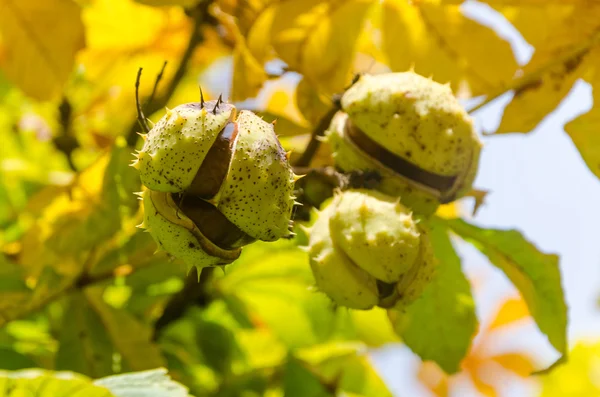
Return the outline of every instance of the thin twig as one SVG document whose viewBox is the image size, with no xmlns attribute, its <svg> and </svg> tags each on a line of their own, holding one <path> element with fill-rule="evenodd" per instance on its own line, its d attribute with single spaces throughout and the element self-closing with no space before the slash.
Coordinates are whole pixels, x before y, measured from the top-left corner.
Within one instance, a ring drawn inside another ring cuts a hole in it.
<svg viewBox="0 0 600 397">
<path fill-rule="evenodd" d="M 168 61 L 164 61 L 163 65 L 160 71 L 155 80 L 154 84 L 153 89 L 150 96 L 146 102 L 143 108 L 147 110 L 152 103 L 154 101 L 157 90 L 157 88 L 164 74 L 165 69 L 167 65 Z"/>
<path fill-rule="evenodd" d="M 311 138 L 303 153 L 294 164 L 295 167 L 308 167 L 319 148 L 321 143 L 321 139 L 328 128 L 333 118 L 340 108 L 334 104 L 322 118 L 312 131 Z"/>
<path fill-rule="evenodd" d="M 209 15 L 208 8 L 212 1 L 207 1 L 199 3 L 199 9 L 195 11 L 194 25 L 186 48 L 182 56 L 178 67 L 172 79 L 163 94 L 151 103 L 147 103 L 146 113 L 149 115 L 164 107 L 169 101 L 188 69 L 189 63 L 196 48 L 203 40 L 202 29 L 202 25 L 206 22 L 212 22 L 212 17 Z M 132 148 L 137 143 L 138 137 L 138 120 L 129 128 L 126 140 L 128 145 Z"/>
<path fill-rule="evenodd" d="M 109 271 L 97 274 L 92 276 L 85 272 L 82 272 L 78 275 L 70 279 L 61 286 L 24 308 L 19 308 L 18 312 L 12 313 L 0 312 L 0 329 L 5 326 L 8 322 L 20 319 L 28 316 L 46 307 L 47 305 L 60 299 L 76 289 L 81 289 L 113 279 L 115 277 L 114 268 Z M 132 273 L 145 267 L 153 262 L 149 261 L 132 269 Z M 87 267 L 85 264 L 83 268 Z"/>
<path fill-rule="evenodd" d="M 167 304 L 160 318 L 155 322 L 153 340 L 157 340 L 162 330 L 170 324 L 181 318 L 189 307 L 196 305 L 204 308 L 211 301 L 208 289 L 209 282 L 212 278 L 214 268 L 208 267 L 201 270 L 200 276 L 198 279 L 198 272 L 194 266 L 186 277 L 183 289 L 173 296 Z"/>
<path fill-rule="evenodd" d="M 138 70 L 135 85 L 135 94 L 137 114 L 137 121 L 143 132 L 148 133 L 150 129 L 148 124 L 142 107 L 139 98 L 139 87 L 143 68 L 141 66 Z"/>
</svg>

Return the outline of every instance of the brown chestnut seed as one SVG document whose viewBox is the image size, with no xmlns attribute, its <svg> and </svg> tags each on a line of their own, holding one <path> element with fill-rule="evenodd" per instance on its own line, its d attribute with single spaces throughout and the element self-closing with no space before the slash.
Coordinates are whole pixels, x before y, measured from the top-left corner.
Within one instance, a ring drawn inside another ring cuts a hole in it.
<svg viewBox="0 0 600 397">
<path fill-rule="evenodd" d="M 403 158 L 396 155 L 380 145 L 369 137 L 361 130 L 348 118 L 345 125 L 345 134 L 352 143 L 358 148 L 383 165 L 402 176 L 419 185 L 426 186 L 427 190 L 434 189 L 440 196 L 441 203 L 452 201 L 453 198 L 449 196 L 453 191 L 457 176 L 446 176 L 433 173 L 423 169 Z"/>
<path fill-rule="evenodd" d="M 184 196 L 173 194 L 173 200 L 177 203 L 179 208 L 187 217 L 191 219 L 201 232 L 205 236 L 213 243 L 222 249 L 229 250 L 251 243 L 255 240 L 242 231 L 235 225 L 228 220 L 218 209 L 208 202 L 200 198 L 188 195 Z"/>
<path fill-rule="evenodd" d="M 191 184 L 186 191 L 185 194 L 199 197 L 207 200 L 212 198 L 218 193 L 230 167 L 233 151 L 238 134 L 238 127 L 236 122 L 229 122 L 218 135 L 216 140 L 208 152 L 194 178 Z"/>
</svg>

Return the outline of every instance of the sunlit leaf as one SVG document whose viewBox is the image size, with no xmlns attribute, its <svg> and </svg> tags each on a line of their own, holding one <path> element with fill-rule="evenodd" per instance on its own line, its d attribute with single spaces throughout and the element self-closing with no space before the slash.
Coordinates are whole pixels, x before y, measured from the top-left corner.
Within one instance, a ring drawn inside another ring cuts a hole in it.
<svg viewBox="0 0 600 397">
<path fill-rule="evenodd" d="M 107 377 L 93 381 L 94 385 L 101 386 L 109 390 L 116 397 L 186 397 L 190 396 L 186 387 L 172 380 L 167 373 L 166 368 L 160 368 L 140 372 L 128 373 Z"/>
<path fill-rule="evenodd" d="M 502 305 L 496 316 L 493 321 L 488 327 L 491 330 L 516 322 L 529 317 L 529 311 L 523 299 L 517 298 L 513 298 L 511 299 L 507 299 Z"/>
<path fill-rule="evenodd" d="M 127 397 L 188 397 L 187 388 L 171 379 L 164 368 L 159 368 L 147 371 L 122 374 L 103 378 L 92 381 L 84 376 L 76 373 L 63 371 L 58 372 L 34 369 L 11 372 L 7 371 L 0 371 L 0 397 L 26 396 L 35 397 Z"/>
<path fill-rule="evenodd" d="M 100 377 L 113 374 L 112 366 L 113 362 L 113 351 L 110 340 L 105 330 L 101 318 L 92 310 L 83 293 L 75 292 L 69 298 L 67 308 L 68 315 L 64 317 L 60 340 L 60 347 L 56 356 L 55 369 L 60 370 L 72 370 L 93 377 Z"/>
<path fill-rule="evenodd" d="M 591 171 L 600 179 L 600 135 L 597 130 L 600 128 L 600 111 L 598 110 L 600 103 L 600 80 L 596 74 L 593 80 L 594 86 L 594 106 L 590 111 L 570 122 L 565 125 L 565 129 L 578 149 L 583 159 L 586 163 Z M 600 49 L 597 49 L 594 58 L 595 63 L 600 61 Z"/>
<path fill-rule="evenodd" d="M 182 6 L 187 8 L 191 8 L 191 7 L 196 5 L 203 0 L 134 0 L 137 2 L 143 4 L 154 6 Z"/>
<path fill-rule="evenodd" d="M 539 328 L 547 337 L 556 350 L 565 356 L 567 351 L 566 338 L 567 312 L 561 281 L 561 277 L 557 256 L 540 252 L 533 244 L 528 241 L 516 230 L 506 230 L 484 229 L 469 224 L 459 219 L 446 221 L 449 227 L 460 236 L 471 243 L 485 255 L 489 258 L 492 264 L 502 270 L 520 292 Z"/>
<path fill-rule="evenodd" d="M 164 366 L 164 360 L 160 353 L 158 346 L 151 342 L 151 328 L 136 319 L 124 310 L 113 308 L 104 302 L 102 298 L 102 287 L 90 287 L 85 292 L 85 296 L 89 303 L 92 310 L 98 315 L 102 322 L 105 331 L 114 347 L 114 351 L 120 354 L 122 358 L 123 364 L 128 370 L 143 370 Z"/>
<path fill-rule="evenodd" d="M 597 342 L 591 343 L 578 343 L 569 354 L 569 361 L 565 364 L 557 368 L 548 375 L 541 377 L 543 386 L 540 397 L 578 397 L 598 395 L 600 392 L 600 387 L 596 381 L 597 364 L 600 359 L 600 347 Z"/>
<path fill-rule="evenodd" d="M 13 350 L 8 348 L 0 347 L 0 369 L 5 370 L 15 370 L 34 367 L 36 366 L 35 362 L 29 357 Z"/>
<path fill-rule="evenodd" d="M 510 81 L 518 68 L 509 43 L 498 37 L 494 31 L 464 16 L 457 5 L 441 5 L 426 1 L 412 2 L 404 0 L 384 0 L 382 13 L 383 47 L 389 60 L 389 64 L 394 71 L 405 71 L 414 66 L 415 72 L 428 76 L 441 83 L 451 82 L 454 90 L 458 90 L 463 82 L 467 82 L 473 96 L 492 91 L 493 89 Z"/>
<path fill-rule="evenodd" d="M 310 396 L 319 397 L 335 396 L 335 385 L 331 385 L 328 390 L 328 385 L 324 385 L 318 375 L 312 372 L 296 359 L 290 358 L 286 363 L 283 382 L 285 396 L 296 397 Z"/>
<path fill-rule="evenodd" d="M 390 309 L 389 314 L 396 330 L 407 345 L 424 360 L 432 360 L 439 364 L 447 373 L 456 373 L 460 367 L 460 363 L 467 353 L 477 328 L 477 318 L 475 312 L 475 307 L 469 283 L 461 269 L 461 262 L 453 247 L 448 235 L 447 226 L 434 220 L 430 222 L 431 232 L 431 239 L 438 262 L 437 272 L 432 281 L 426 288 L 422 297 L 408 307 L 404 314 Z"/>
<path fill-rule="evenodd" d="M 1 0 L 0 5 L 0 51 L 4 46 L 3 56 L 0 56 L 0 67 L 9 79 L 26 93 L 36 99 L 45 100 L 57 97 L 72 70 L 76 52 L 84 46 L 84 35 L 79 6 L 71 0 L 49 0 L 45 1 L 27 0 Z"/>
<path fill-rule="evenodd" d="M 276 243 L 256 243 L 245 248 L 240 258 L 228 268 L 225 277 L 219 280 L 216 287 L 226 295 L 234 295 L 247 305 L 250 315 L 258 318 L 289 346 L 305 346 L 328 337 L 336 327 L 336 311 L 325 295 L 316 293 L 311 287 L 314 282 L 307 260 L 306 254 L 290 241 L 281 241 Z"/>
<path fill-rule="evenodd" d="M 12 372 L 4 371 L 0 371 L 0 397 L 26 396 L 35 397 L 109 397 L 114 396 L 106 388 L 94 385 L 86 378 L 78 374 L 63 372 L 53 372 L 35 369 Z"/>
<path fill-rule="evenodd" d="M 357 335 L 357 338 L 369 346 L 378 347 L 391 343 L 396 343 L 401 340 L 394 331 L 392 326 L 388 318 L 385 310 L 380 308 L 374 308 L 367 311 L 356 310 L 350 311 L 353 325 Z"/>
</svg>

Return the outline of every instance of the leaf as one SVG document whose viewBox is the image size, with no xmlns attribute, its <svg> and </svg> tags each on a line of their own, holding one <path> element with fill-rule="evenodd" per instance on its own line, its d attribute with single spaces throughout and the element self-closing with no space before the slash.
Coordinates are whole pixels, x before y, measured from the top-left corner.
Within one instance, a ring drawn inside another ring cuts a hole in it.
<svg viewBox="0 0 600 397">
<path fill-rule="evenodd" d="M 313 0 L 293 0 L 282 2 L 257 2 L 258 7 L 249 6 L 250 10 L 234 9 L 234 14 L 240 17 L 241 32 L 247 37 L 249 50 L 260 63 L 272 57 L 268 49 L 273 48 L 280 59 L 288 64 L 289 69 L 299 72 L 321 88 L 327 95 L 341 91 L 351 78 L 351 72 L 357 41 L 373 1 L 369 0 L 352 0 L 348 1 L 334 0 L 325 1 Z"/>
<path fill-rule="evenodd" d="M 166 368 L 159 368 L 140 372 L 129 373 L 110 376 L 94 381 L 94 385 L 101 386 L 109 390 L 116 397 L 191 397 L 188 393 L 188 389 L 179 383 L 172 380 L 167 373 Z"/>
<path fill-rule="evenodd" d="M 159 368 L 147 371 L 122 374 L 98 379 L 93 382 L 85 376 L 71 372 L 58 372 L 34 369 L 13 372 L 7 371 L 0 371 L 0 397 L 22 396 L 37 397 L 143 397 L 188 397 L 187 388 L 171 379 L 167 374 L 167 369 Z"/>
<path fill-rule="evenodd" d="M 461 362 L 467 353 L 477 329 L 477 318 L 475 312 L 475 307 L 469 283 L 461 269 L 461 262 L 452 245 L 445 225 L 434 218 L 429 224 L 431 231 L 431 240 L 438 263 L 438 269 L 436 275 L 424 291 L 423 296 L 407 308 L 406 313 L 400 313 L 393 310 L 388 311 L 394 327 L 405 343 L 409 347 L 424 360 L 433 360 L 445 371 L 450 374 L 459 371 Z"/>
<path fill-rule="evenodd" d="M 540 397 L 567 397 L 592 396 L 600 394 L 600 387 L 596 381 L 595 372 L 600 355 L 600 346 L 597 341 L 585 343 L 581 342 L 577 344 L 569 354 L 569 361 L 549 374 L 540 377 L 542 384 L 542 389 Z"/>
<path fill-rule="evenodd" d="M 570 122 L 565 125 L 565 130 L 571 138 L 578 149 L 583 159 L 591 171 L 600 179 L 600 135 L 598 131 L 600 127 L 600 110 L 599 112 L 600 103 L 600 76 L 596 75 L 594 79 L 594 105 L 590 111 Z M 600 62 L 600 50 L 596 49 L 596 57 L 594 62 Z"/>
<path fill-rule="evenodd" d="M 66 313 L 63 319 L 63 324 L 61 329 L 59 349 L 56 356 L 55 366 L 56 370 L 72 370 L 93 377 L 100 377 L 113 374 L 112 359 L 113 348 L 100 318 L 89 305 L 83 293 L 75 292 L 69 297 Z"/>
<path fill-rule="evenodd" d="M 530 315 L 525 302 L 520 298 L 515 298 L 507 299 L 502 305 L 491 324 L 487 327 L 489 330 L 493 330 L 529 317 Z"/>
<path fill-rule="evenodd" d="M 226 276 L 216 281 L 216 288 L 227 296 L 235 296 L 247 307 L 249 316 L 255 324 L 259 322 L 274 333 L 287 345 L 291 347 L 305 346 L 328 339 L 338 328 L 344 312 L 340 310 L 336 311 L 326 296 L 311 289 L 314 281 L 305 252 L 299 249 L 293 242 L 281 240 L 275 243 L 255 243 L 250 246 L 245 247 L 240 258 L 226 269 Z"/>
<path fill-rule="evenodd" d="M 355 310 L 350 311 L 350 314 L 354 328 L 357 334 L 357 339 L 372 347 L 380 347 L 392 343 L 396 343 L 400 341 L 391 324 L 384 309 L 377 307 L 367 311 Z"/>
<path fill-rule="evenodd" d="M 197 5 L 203 0 L 135 0 L 136 2 L 147 5 L 154 6 L 181 6 L 185 8 L 190 8 Z"/>
<path fill-rule="evenodd" d="M 267 79 L 267 75 L 262 65 L 250 52 L 244 39 L 238 31 L 236 34 L 236 46 L 233 53 L 233 67 L 231 97 L 232 101 L 237 101 L 255 97 Z"/>
<path fill-rule="evenodd" d="M 521 354 L 513 353 L 507 353 L 503 354 L 497 355 L 491 359 L 501 365 L 506 369 L 510 371 L 523 378 L 526 378 L 530 376 L 534 369 L 534 364 L 530 358 Z"/>
<path fill-rule="evenodd" d="M 509 43 L 498 37 L 495 32 L 462 15 L 459 5 L 442 5 L 427 1 L 410 2 L 403 0 L 384 0 L 382 7 L 382 18 L 383 49 L 389 60 L 389 64 L 393 71 L 405 71 L 414 66 L 416 72 L 426 76 L 431 75 L 434 80 L 442 83 L 451 82 L 453 89 L 457 91 L 463 82 L 467 82 L 472 96 L 480 95 L 492 91 L 497 87 L 509 83 L 518 68 Z"/>
<path fill-rule="evenodd" d="M 35 362 L 29 357 L 14 350 L 2 347 L 0 347 L 0 369 L 5 370 L 15 370 L 34 367 L 36 366 Z"/>
<path fill-rule="evenodd" d="M 140 322 L 124 310 L 115 309 L 105 303 L 102 298 L 102 287 L 88 287 L 85 292 L 85 296 L 89 303 L 92 310 L 97 313 L 102 322 L 103 327 L 114 347 L 114 351 L 119 353 L 122 357 L 123 363 L 129 370 L 144 370 L 164 366 L 164 360 L 159 350 L 158 346 L 151 342 L 151 328 L 147 325 Z"/>
<path fill-rule="evenodd" d="M 0 397 L 14 397 L 18 396 L 39 397 L 109 397 L 114 396 L 106 388 L 94 385 L 86 378 L 78 374 L 63 372 L 54 372 L 37 369 L 32 369 L 13 372 L 5 371 L 0 371 Z"/>
<path fill-rule="evenodd" d="M 335 386 L 332 390 L 328 390 L 328 385 L 323 385 L 317 374 L 313 373 L 300 362 L 292 357 L 290 357 L 285 365 L 283 383 L 284 395 L 287 397 L 301 397 L 305 396 L 324 397 L 335 395 Z"/>
<path fill-rule="evenodd" d="M 598 45 L 600 41 L 599 24 L 597 17 L 600 6 L 589 3 L 587 7 L 563 8 L 554 8 L 548 18 L 552 25 L 547 34 L 541 38 L 534 36 L 534 40 L 539 40 L 533 57 L 523 70 L 523 76 L 513 82 L 507 89 L 512 89 L 514 93 L 513 99 L 505 109 L 502 121 L 495 133 L 520 132 L 528 132 L 535 128 L 548 114 L 554 110 L 567 94 L 576 80 L 589 77 L 590 70 L 594 70 L 600 51 Z M 513 12 L 518 16 L 520 12 L 529 15 L 536 12 L 518 8 Z"/>
<path fill-rule="evenodd" d="M 338 391 L 357 394 L 362 396 L 375 397 L 393 397 L 391 393 L 366 354 L 362 354 L 362 352 L 355 352 L 350 354 L 334 355 L 329 357 L 325 356 L 321 362 L 315 364 L 315 370 L 319 373 L 321 381 L 330 385 L 336 385 Z M 331 352 L 337 352 L 334 348 Z"/>
<path fill-rule="evenodd" d="M 332 105 L 329 99 L 324 95 L 320 94 L 315 86 L 311 84 L 309 80 L 303 77 L 297 85 L 295 93 L 295 99 L 300 112 L 310 125 L 316 126 Z"/>
<path fill-rule="evenodd" d="M 516 230 L 506 230 L 482 229 L 458 219 L 444 221 L 452 230 L 487 256 L 490 262 L 502 270 L 520 292 L 540 330 L 547 336 L 550 342 L 561 354 L 566 355 L 567 346 L 566 342 L 567 310 L 562 287 L 560 270 L 558 264 L 559 258 L 555 255 L 542 253 Z"/>
<path fill-rule="evenodd" d="M 39 100 L 47 100 L 57 97 L 72 71 L 76 52 L 84 47 L 84 33 L 79 6 L 70 0 L 49 0 L 40 2 L 36 0 L 0 0 L 0 32 L 1 38 L 0 47 L 4 46 L 4 56 L 0 58 L 0 67 L 9 79 L 28 95 Z"/>
<path fill-rule="evenodd" d="M 124 219 L 130 216 L 138 209 L 139 203 L 133 194 L 140 186 L 139 177 L 133 168 L 128 166 L 130 159 L 129 149 L 118 145 L 112 151 L 102 156 L 91 166 L 79 174 L 75 182 L 67 188 L 59 190 L 49 188 L 53 193 L 33 227 L 27 232 L 23 239 L 23 252 L 19 260 L 30 276 L 37 277 L 44 267 L 55 269 L 58 274 L 73 278 L 81 271 L 83 266 L 93 266 L 96 252 L 103 243 L 120 234 L 128 234 L 126 228 L 122 228 Z M 129 229 L 134 229 L 132 224 Z"/>
</svg>

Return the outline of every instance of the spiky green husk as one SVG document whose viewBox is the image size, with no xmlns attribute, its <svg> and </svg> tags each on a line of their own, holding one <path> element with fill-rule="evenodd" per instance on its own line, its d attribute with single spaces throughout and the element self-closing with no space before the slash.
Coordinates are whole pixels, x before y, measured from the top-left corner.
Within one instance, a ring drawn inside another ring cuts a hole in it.
<svg viewBox="0 0 600 397">
<path fill-rule="evenodd" d="M 318 214 L 318 218 L 309 231 L 310 236 L 308 249 L 312 271 L 318 288 L 329 296 L 337 304 L 356 309 L 368 309 L 376 305 L 387 308 L 398 305 L 408 305 L 418 297 L 430 280 L 436 264 L 427 231 L 417 224 L 406 207 L 399 203 L 397 199 L 378 192 L 361 189 L 341 192 Z M 388 292 L 378 289 L 378 280 L 389 285 Z"/>
<path fill-rule="evenodd" d="M 443 176 L 457 176 L 456 182 L 446 196 L 456 200 L 470 190 L 477 171 L 482 144 L 474 129 L 472 120 L 454 96 L 449 86 L 440 84 L 412 72 L 363 75 L 341 98 L 342 110 L 357 128 L 380 146 L 426 171 Z M 385 166 L 355 145 L 344 133 L 345 117 L 339 116 L 334 119 L 328 133 L 329 140 L 333 147 L 335 162 L 344 172 L 359 169 L 381 172 L 383 179 L 380 190 L 388 194 L 400 196 L 403 202 L 417 212 L 425 215 L 433 213 L 438 205 L 439 195 L 423 189 Z"/>
<path fill-rule="evenodd" d="M 227 104 L 221 104 L 213 114 L 213 109 L 216 102 L 212 101 L 209 107 L 207 103 L 202 107 L 200 103 L 191 103 L 178 106 L 171 110 L 167 110 L 166 115 L 157 122 L 145 138 L 144 144 L 133 165 L 139 170 L 142 183 L 149 188 L 156 191 L 176 193 L 185 191 L 191 184 L 206 155 L 222 129 L 235 115 L 235 107 Z"/>
<path fill-rule="evenodd" d="M 351 141 L 345 137 L 344 129 L 344 125 L 348 116 L 342 112 L 338 112 L 334 118 L 326 134 L 328 142 L 331 146 L 335 163 L 338 168 L 345 172 L 350 172 L 355 170 L 372 171 L 377 171 L 381 178 L 380 183 L 377 188 L 380 192 L 396 197 L 400 197 L 403 204 L 420 214 L 427 215 L 433 214 L 439 205 L 436 196 L 425 190 L 418 189 L 413 186 L 402 176 L 383 165 L 374 158 L 365 153 Z"/>
<path fill-rule="evenodd" d="M 364 270 L 354 264 L 339 248 L 335 247 L 330 235 L 329 222 L 330 216 L 336 208 L 332 206 L 322 212 L 310 231 L 309 250 L 310 264 L 317 288 L 326 294 L 338 305 L 360 310 L 366 310 L 375 306 L 379 301 L 376 280 Z"/>
<path fill-rule="evenodd" d="M 140 226 L 149 232 L 159 247 L 168 253 L 182 260 L 189 269 L 194 266 L 200 270 L 201 268 L 227 264 L 236 259 L 241 253 L 241 249 L 223 250 L 215 245 L 203 235 L 195 224 L 184 214 L 179 210 L 168 193 L 146 190 L 141 194 L 144 210 L 144 221 Z"/>
<path fill-rule="evenodd" d="M 238 136 L 229 172 L 214 202 L 219 210 L 231 221 L 250 236 L 265 241 L 273 241 L 290 234 L 290 220 L 295 197 L 293 195 L 295 177 L 284 150 L 279 143 L 272 124 L 266 122 L 250 111 L 241 111 L 236 121 L 238 125 Z"/>
<path fill-rule="evenodd" d="M 333 240 L 354 263 L 378 279 L 387 283 L 393 283 L 399 281 L 403 275 L 413 267 L 418 258 L 420 241 L 420 231 L 410 211 L 396 199 L 378 192 L 365 190 L 347 191 L 336 197 L 336 209 L 329 220 L 329 226 Z"/>
</svg>

